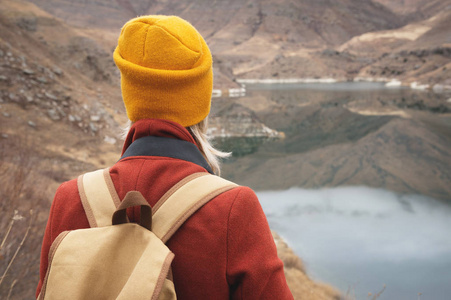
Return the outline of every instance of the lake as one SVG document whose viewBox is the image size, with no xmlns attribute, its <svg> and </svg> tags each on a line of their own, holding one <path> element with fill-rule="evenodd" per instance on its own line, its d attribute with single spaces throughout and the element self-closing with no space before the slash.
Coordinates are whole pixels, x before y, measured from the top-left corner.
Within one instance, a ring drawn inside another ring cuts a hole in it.
<svg viewBox="0 0 451 300">
<path fill-rule="evenodd" d="M 399 195 L 389 191 L 364 187 L 339 187 L 330 189 L 310 190 L 295 188 L 283 191 L 261 192 L 257 193 L 272 229 L 279 233 L 302 259 L 310 276 L 317 280 L 332 284 L 345 293 L 349 289 L 360 299 L 366 299 L 369 292 L 374 293 L 380 291 L 386 284 L 386 288 L 379 299 L 417 299 L 418 293 L 422 293 L 421 299 L 448 300 L 451 294 L 451 206 L 428 197 L 412 195 Z"/>
<path fill-rule="evenodd" d="M 368 299 L 368 292 L 377 293 L 386 287 L 379 299 L 451 299 L 451 149 L 451 107 L 449 94 L 438 94 L 406 88 L 387 88 L 381 83 L 340 83 L 336 84 L 302 84 L 248 85 L 246 97 L 224 100 L 222 105 L 233 102 L 247 109 L 266 125 L 285 134 L 285 139 L 274 140 L 239 138 L 223 141 L 219 144 L 236 155 L 224 163 L 223 172 L 224 177 L 256 190 L 271 227 L 280 234 L 302 259 L 310 276 L 316 280 L 336 286 L 345 294 L 348 290 L 359 299 Z"/>
</svg>

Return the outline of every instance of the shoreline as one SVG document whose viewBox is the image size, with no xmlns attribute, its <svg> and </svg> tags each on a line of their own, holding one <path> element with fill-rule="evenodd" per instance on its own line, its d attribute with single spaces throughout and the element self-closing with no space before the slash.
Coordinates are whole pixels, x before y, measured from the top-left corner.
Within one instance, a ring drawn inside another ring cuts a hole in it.
<svg viewBox="0 0 451 300">
<path fill-rule="evenodd" d="M 385 87 L 390 88 L 395 88 L 408 87 L 414 90 L 422 90 L 426 91 L 429 90 L 438 93 L 447 91 L 451 91 L 451 85 L 435 84 L 431 86 L 430 84 L 425 84 L 415 81 L 408 83 L 395 78 L 378 77 L 374 78 L 370 77 L 356 77 L 351 80 L 344 78 L 294 78 L 272 79 L 237 79 L 236 82 L 240 84 L 242 88 L 213 89 L 213 93 L 212 98 L 223 97 L 221 96 L 236 97 L 240 97 L 245 96 L 247 84 L 263 84 L 267 85 L 276 84 L 330 84 L 360 82 L 364 82 L 385 83 Z"/>
</svg>

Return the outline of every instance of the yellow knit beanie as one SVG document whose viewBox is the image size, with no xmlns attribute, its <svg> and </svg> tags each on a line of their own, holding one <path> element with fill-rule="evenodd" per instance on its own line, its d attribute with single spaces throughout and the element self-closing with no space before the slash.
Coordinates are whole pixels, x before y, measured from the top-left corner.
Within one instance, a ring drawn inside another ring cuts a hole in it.
<svg viewBox="0 0 451 300">
<path fill-rule="evenodd" d="M 188 22 L 176 16 L 167 16 L 155 15 L 138 17 L 127 22 L 123 27 L 113 56 L 116 64 L 121 72 L 121 83 L 122 95 L 129 119 L 134 122 L 140 119 L 151 118 L 165 119 L 176 122 L 186 127 L 199 123 L 207 116 L 210 110 L 213 79 L 211 53 L 205 41 L 195 28 Z"/>
</svg>

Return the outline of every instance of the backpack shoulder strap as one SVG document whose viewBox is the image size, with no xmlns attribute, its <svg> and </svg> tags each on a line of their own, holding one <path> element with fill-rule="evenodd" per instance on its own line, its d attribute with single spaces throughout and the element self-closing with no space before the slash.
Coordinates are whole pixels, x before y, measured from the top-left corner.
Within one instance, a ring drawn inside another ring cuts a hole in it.
<svg viewBox="0 0 451 300">
<path fill-rule="evenodd" d="M 107 168 L 83 174 L 78 178 L 77 183 L 81 201 L 90 225 L 90 227 L 100 227 L 112 225 L 112 216 L 116 209 L 120 204 L 120 200 L 115 189 L 109 173 L 109 169 Z"/>
<path fill-rule="evenodd" d="M 190 216 L 210 200 L 222 193 L 238 186 L 239 185 L 214 175 L 203 172 L 201 173 L 195 173 L 187 177 L 170 189 L 158 202 L 153 208 L 153 216 L 152 218 L 153 226 L 152 230 L 165 244 L 169 239 Z"/>
<path fill-rule="evenodd" d="M 222 193 L 238 186 L 237 184 L 214 175 L 203 172 L 191 174 L 179 182 L 166 192 L 163 196 L 152 209 L 152 230 L 163 242 L 167 241 L 188 218 L 200 208 L 215 197 Z M 112 215 L 121 202 L 118 196 L 107 168 L 83 174 L 78 179 L 77 183 L 82 204 L 91 227 L 100 227 L 112 225 Z"/>
</svg>

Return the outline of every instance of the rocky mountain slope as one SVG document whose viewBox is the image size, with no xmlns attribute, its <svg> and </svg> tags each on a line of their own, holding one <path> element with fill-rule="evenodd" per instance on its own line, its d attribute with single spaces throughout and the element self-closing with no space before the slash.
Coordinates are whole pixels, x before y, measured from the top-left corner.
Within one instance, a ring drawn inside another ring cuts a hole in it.
<svg viewBox="0 0 451 300">
<path fill-rule="evenodd" d="M 396 1 L 384 0 L 375 0 L 373 1 L 383 5 L 395 13 L 401 16 L 406 17 L 410 20 L 417 20 L 426 19 L 440 12 L 440 11 L 448 9 L 451 3 L 448 1 L 437 1 L 409 0 Z"/>
<path fill-rule="evenodd" d="M 79 28 L 91 28 L 91 32 L 101 33 L 105 37 L 112 37 L 127 19 L 144 14 L 172 14 L 179 15 L 194 24 L 206 38 L 212 50 L 215 60 L 215 83 L 218 88 L 234 86 L 235 79 L 292 78 L 334 78 L 338 80 L 347 80 L 359 77 L 373 78 L 378 77 L 399 79 L 408 85 L 416 79 L 417 72 L 407 72 L 418 64 L 407 64 L 401 72 L 389 70 L 394 60 L 385 58 L 391 54 L 405 57 L 401 52 L 407 49 L 412 52 L 425 51 L 434 55 L 421 56 L 419 60 L 431 62 L 425 75 L 420 78 L 422 83 L 449 85 L 449 71 L 441 71 L 438 66 L 449 63 L 449 18 L 450 0 L 429 0 L 393 1 L 379 0 L 303 1 L 285 0 L 213 1 L 206 4 L 199 0 L 183 1 L 129 1 L 125 0 L 112 2 L 104 1 L 32 0 L 35 4 L 61 20 Z M 114 39 L 108 41 L 104 37 L 104 43 L 112 47 Z"/>
<path fill-rule="evenodd" d="M 451 36 L 450 32 L 451 24 L 451 4 L 449 9 L 444 10 L 425 20 L 410 23 L 398 29 L 368 33 L 353 38 L 339 47 L 337 54 L 347 53 L 355 57 L 366 57 L 372 63 L 362 64 L 357 76 L 364 77 L 378 77 L 395 78 L 409 82 L 418 81 L 432 86 L 437 83 L 447 86 L 451 85 L 451 47 Z M 374 49 L 378 49 L 379 53 L 375 53 Z"/>
<path fill-rule="evenodd" d="M 0 89 L 3 143 L 15 140 L 19 137 L 42 145 L 36 150 L 48 156 L 62 157 L 83 161 L 85 156 L 92 158 L 88 149 L 96 149 L 101 145 L 114 152 L 119 145 L 114 145 L 118 137 L 118 123 L 124 110 L 121 104 L 117 72 L 108 53 L 84 32 L 70 27 L 30 3 L 17 1 L 3 1 L 0 13 Z M 73 149 L 74 153 L 65 153 L 60 149 L 64 144 Z M 110 143 L 103 143 L 104 139 Z"/>
</svg>

